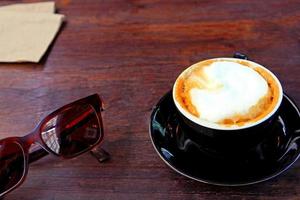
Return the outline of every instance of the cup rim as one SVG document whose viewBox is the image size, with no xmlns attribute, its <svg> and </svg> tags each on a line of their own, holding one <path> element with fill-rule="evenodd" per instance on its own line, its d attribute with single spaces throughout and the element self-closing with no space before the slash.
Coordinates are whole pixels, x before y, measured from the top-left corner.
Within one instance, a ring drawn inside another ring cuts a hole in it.
<svg viewBox="0 0 300 200">
<path fill-rule="evenodd" d="M 206 121 L 198 118 L 187 111 L 183 108 L 181 106 L 176 100 L 175 95 L 176 97 L 176 88 L 178 81 L 179 78 L 187 71 L 193 66 L 197 64 L 205 61 L 214 60 L 228 60 L 237 61 L 242 59 L 235 58 L 223 57 L 219 57 L 217 58 L 213 58 L 200 61 L 194 64 L 193 64 L 180 73 L 180 74 L 177 78 L 173 86 L 172 93 L 172 97 L 176 107 L 183 116 L 184 116 L 191 121 L 197 124 L 198 125 L 208 128 L 218 130 L 240 130 L 250 128 L 260 124 L 264 122 L 274 115 L 276 113 L 280 106 L 283 98 L 283 91 L 282 86 L 280 82 L 273 72 L 272 72 L 268 69 L 260 64 L 257 63 L 249 60 L 244 60 L 242 61 L 248 62 L 252 65 L 256 67 L 260 67 L 261 68 L 270 74 L 274 79 L 277 84 L 279 91 L 279 98 L 273 110 L 269 113 L 263 118 L 253 123 L 249 123 L 245 125 L 241 126 L 228 126 L 228 127 L 211 122 Z"/>
</svg>

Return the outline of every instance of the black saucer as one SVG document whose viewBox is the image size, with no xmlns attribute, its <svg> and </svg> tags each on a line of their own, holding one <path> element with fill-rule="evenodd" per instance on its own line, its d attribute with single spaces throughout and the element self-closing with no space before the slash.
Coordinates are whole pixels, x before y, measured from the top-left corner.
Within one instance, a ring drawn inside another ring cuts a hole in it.
<svg viewBox="0 0 300 200">
<path fill-rule="evenodd" d="M 298 159 L 300 152 L 300 115 L 299 110 L 290 98 L 285 94 L 279 112 L 279 116 L 274 126 L 268 130 L 272 132 L 271 136 L 264 141 L 254 149 L 238 159 L 218 158 L 214 157 L 195 148 L 180 149 L 177 144 L 178 138 L 182 131 L 177 118 L 177 111 L 173 101 L 171 92 L 168 92 L 158 103 L 152 112 L 150 126 L 150 135 L 154 147 L 161 159 L 171 168 L 177 172 L 185 176 L 198 181 L 215 185 L 232 186 L 248 185 L 268 180 L 280 174 L 286 170 Z"/>
</svg>

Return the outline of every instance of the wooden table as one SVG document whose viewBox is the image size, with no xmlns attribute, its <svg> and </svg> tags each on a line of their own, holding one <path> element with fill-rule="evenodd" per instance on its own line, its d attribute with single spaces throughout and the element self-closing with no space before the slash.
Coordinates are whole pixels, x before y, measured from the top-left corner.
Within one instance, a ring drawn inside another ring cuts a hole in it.
<svg viewBox="0 0 300 200">
<path fill-rule="evenodd" d="M 65 161 L 49 156 L 31 165 L 27 179 L 22 186 L 8 195 L 6 199 L 18 200 L 47 199 L 63 200 L 98 199 L 212 199 L 300 199 L 300 162 L 296 163 L 289 171 L 271 181 L 247 187 L 217 187 L 196 182 L 179 175 L 167 167 L 153 149 L 148 132 L 149 119 L 152 108 L 164 93 L 171 89 L 173 83 L 178 74 L 189 65 L 200 60 L 215 57 L 230 56 L 237 51 L 247 54 L 253 60 L 265 65 L 277 74 L 284 86 L 284 90 L 300 105 L 300 2 L 296 0 L 266 1 L 257 0 L 253 1 L 233 0 L 198 1 L 120 0 L 56 0 L 59 13 L 67 15 L 67 21 L 51 49 L 39 64 L 0 64 L 0 138 L 14 135 L 21 136 L 28 132 L 46 115 L 53 110 L 73 100 L 98 92 L 105 99 L 106 109 L 104 117 L 106 139 L 103 147 L 112 154 L 112 158 L 109 162 L 100 164 L 87 153 L 75 159 Z M 34 2 L 30 1 L 4 0 L 1 5 L 14 2 Z"/>
</svg>

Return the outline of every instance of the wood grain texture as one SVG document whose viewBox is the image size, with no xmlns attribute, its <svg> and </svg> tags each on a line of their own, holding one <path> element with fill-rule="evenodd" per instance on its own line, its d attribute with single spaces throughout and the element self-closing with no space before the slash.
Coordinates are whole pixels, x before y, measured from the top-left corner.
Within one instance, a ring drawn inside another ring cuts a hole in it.
<svg viewBox="0 0 300 200">
<path fill-rule="evenodd" d="M 167 167 L 155 153 L 148 135 L 148 126 L 151 109 L 163 94 L 169 90 L 180 72 L 193 63 L 207 58 L 229 56 L 238 51 L 246 54 L 253 60 L 266 66 L 279 76 L 286 92 L 300 105 L 300 2 L 296 0 L 260 1 L 227 0 L 203 1 L 167 0 L 56 0 L 58 11 L 67 16 L 67 21 L 51 49 L 39 64 L 0 64 L 0 138 L 14 135 L 21 136 L 30 131 L 43 117 L 56 108 L 69 102 L 96 92 L 103 97 L 106 107 L 104 118 L 106 138 L 104 146 L 112 155 L 112 160 L 101 165 L 88 154 L 83 155 L 73 160 L 63 161 L 50 156 L 45 158 L 30 166 L 30 171 L 24 184 L 5 198 L 14 200 L 49 199 L 61 200 L 98 199 L 205 199 L 211 200 L 222 199 L 300 199 L 300 165 L 298 161 L 286 174 L 267 182 L 247 187 L 219 187 L 207 185 L 190 180 L 177 174 Z M 31 1 L 5 0 L 0 5 L 19 2 L 35 2 Z"/>
</svg>

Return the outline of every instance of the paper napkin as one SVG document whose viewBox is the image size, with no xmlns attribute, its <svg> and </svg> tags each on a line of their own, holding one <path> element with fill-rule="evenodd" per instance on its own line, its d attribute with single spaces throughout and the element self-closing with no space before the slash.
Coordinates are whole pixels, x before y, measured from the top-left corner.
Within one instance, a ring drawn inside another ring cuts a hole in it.
<svg viewBox="0 0 300 200">
<path fill-rule="evenodd" d="M 55 7 L 53 2 L 47 2 L 45 3 L 41 3 L 19 4 L 0 7 L 0 62 L 39 62 L 42 57 L 55 37 L 64 19 L 64 15 L 54 14 Z"/>
<path fill-rule="evenodd" d="M 55 3 L 53 2 L 41 2 L 39 3 L 24 3 L 9 5 L 0 7 L 0 11 L 8 11 L 25 12 L 32 12 L 49 13 L 54 13 L 55 11 Z"/>
</svg>

